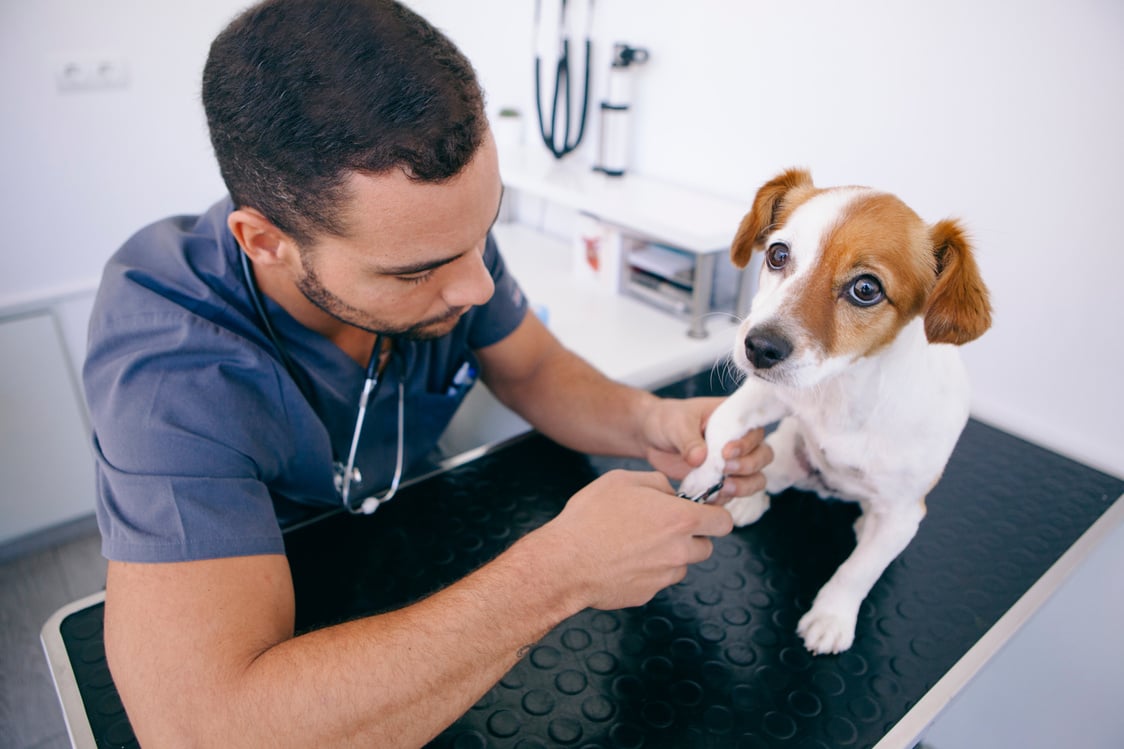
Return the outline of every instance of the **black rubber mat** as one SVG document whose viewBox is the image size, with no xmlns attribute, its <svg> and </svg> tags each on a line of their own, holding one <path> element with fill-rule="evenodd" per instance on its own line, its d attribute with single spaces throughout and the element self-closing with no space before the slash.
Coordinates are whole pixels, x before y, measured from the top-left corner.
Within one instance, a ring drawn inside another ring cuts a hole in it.
<svg viewBox="0 0 1124 749">
<path fill-rule="evenodd" d="M 794 629 L 817 591 L 853 547 L 854 506 L 790 491 L 778 498 L 760 522 L 716 542 L 714 555 L 645 606 L 616 612 L 584 611 L 558 626 L 468 712 L 432 743 L 441 749 L 567 747 L 870 747 L 886 733 L 1123 492 L 1123 482 L 972 420 L 965 431 L 943 479 L 928 499 L 929 512 L 915 540 L 884 574 L 861 608 L 854 647 L 843 655 L 814 657 L 806 652 Z M 635 462 L 588 458 L 533 435 L 474 462 L 409 488 L 371 517 L 333 516 L 289 534 L 286 540 L 297 593 L 299 631 L 403 606 L 461 578 L 555 515 L 572 493 L 600 473 L 615 467 L 646 468 Z M 62 631 L 100 747 L 136 746 L 103 660 L 100 604 L 66 618 Z M 690 396 L 721 391 L 714 375 L 704 373 L 664 390 L 665 395 Z"/>
</svg>

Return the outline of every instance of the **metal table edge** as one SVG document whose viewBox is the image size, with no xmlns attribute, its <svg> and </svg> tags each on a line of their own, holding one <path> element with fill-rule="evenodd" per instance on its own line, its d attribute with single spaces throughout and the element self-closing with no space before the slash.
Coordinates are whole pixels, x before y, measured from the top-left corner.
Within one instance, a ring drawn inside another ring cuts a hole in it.
<svg viewBox="0 0 1124 749">
<path fill-rule="evenodd" d="M 1028 621 L 1061 587 L 1107 536 L 1124 523 L 1124 494 L 1122 494 L 1077 540 L 925 694 L 874 747 L 874 749 L 909 749 L 917 745 L 940 714 Z"/>
<path fill-rule="evenodd" d="M 105 591 L 100 591 L 62 606 L 47 619 L 40 632 L 40 638 L 59 700 L 71 745 L 77 749 L 98 749 L 94 738 L 68 653 L 61 632 L 62 622 L 70 615 L 105 601 Z"/>
</svg>

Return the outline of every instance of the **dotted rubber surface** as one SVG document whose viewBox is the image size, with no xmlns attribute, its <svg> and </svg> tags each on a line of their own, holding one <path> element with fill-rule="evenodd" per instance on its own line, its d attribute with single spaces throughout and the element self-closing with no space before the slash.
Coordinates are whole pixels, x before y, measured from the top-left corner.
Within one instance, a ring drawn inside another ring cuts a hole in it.
<svg viewBox="0 0 1124 749">
<path fill-rule="evenodd" d="M 757 523 L 716 541 L 714 555 L 643 607 L 611 612 L 586 610 L 564 622 L 544 638 L 483 698 L 431 744 L 440 749 L 568 747 L 619 749 L 646 747 L 870 747 L 886 733 L 1123 492 L 1124 483 L 975 421 L 970 421 L 940 483 L 928 499 L 929 512 L 913 542 L 882 576 L 861 608 L 854 647 L 839 656 L 811 656 L 794 631 L 816 592 L 852 550 L 856 506 L 790 491 L 774 499 L 772 509 Z M 332 516 L 286 535 L 296 591 L 298 632 L 399 607 L 455 582 L 558 513 L 570 495 L 600 473 L 615 467 L 646 469 L 644 463 L 585 457 L 535 435 L 407 489 L 371 517 Z M 99 747 L 136 747 L 105 664 L 101 640 L 102 605 L 68 616 L 61 628 Z M 722 392 L 712 375 L 703 372 L 661 392 L 675 397 Z"/>
</svg>

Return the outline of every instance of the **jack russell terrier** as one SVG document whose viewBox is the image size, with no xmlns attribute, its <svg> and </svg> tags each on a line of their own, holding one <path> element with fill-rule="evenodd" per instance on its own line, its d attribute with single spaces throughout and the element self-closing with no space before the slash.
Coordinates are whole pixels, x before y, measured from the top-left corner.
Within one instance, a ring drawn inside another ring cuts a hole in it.
<svg viewBox="0 0 1124 749">
<path fill-rule="evenodd" d="M 758 287 L 748 316 L 739 326 L 733 352 L 733 363 L 747 375 L 744 383 L 711 415 L 706 430 L 709 458 L 682 481 L 681 495 L 704 496 L 723 479 L 722 446 L 750 429 L 780 422 L 767 440 L 776 457 L 765 470 L 766 491 L 733 499 L 726 506 L 739 527 L 756 522 L 769 507 L 769 496 L 790 487 L 859 503 L 863 512 L 855 524 L 856 548 L 819 592 L 796 628 L 808 649 L 815 654 L 838 653 L 852 646 L 859 606 L 883 572 L 913 538 L 926 511 L 925 498 L 940 477 L 969 415 L 969 384 L 956 346 L 976 339 L 990 327 L 990 304 L 964 231 L 954 219 L 927 225 L 897 197 L 865 187 L 817 188 L 806 170 L 788 170 L 761 187 L 732 244 L 731 257 L 736 266 L 745 267 L 754 251 L 764 252 Z"/>
</svg>

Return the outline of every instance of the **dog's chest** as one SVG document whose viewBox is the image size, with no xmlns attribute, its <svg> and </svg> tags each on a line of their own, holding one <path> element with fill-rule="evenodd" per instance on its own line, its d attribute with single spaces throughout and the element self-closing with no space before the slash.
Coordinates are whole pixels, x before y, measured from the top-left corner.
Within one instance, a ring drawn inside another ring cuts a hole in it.
<svg viewBox="0 0 1124 749">
<path fill-rule="evenodd" d="M 917 470 L 918 466 L 909 466 L 903 446 L 910 440 L 896 420 L 886 418 L 884 396 L 874 387 L 844 386 L 841 381 L 818 390 L 817 397 L 808 402 L 794 403 L 790 418 L 796 427 L 792 448 L 797 460 L 808 473 L 813 487 L 822 494 L 855 501 L 869 500 L 888 491 L 900 491 L 898 478 L 903 471 Z"/>
<path fill-rule="evenodd" d="M 872 418 L 855 418 L 855 413 L 829 409 L 808 414 L 798 412 L 788 417 L 796 426 L 792 447 L 796 460 L 809 476 L 809 487 L 822 495 L 853 501 L 869 502 L 914 500 L 925 494 L 942 469 L 959 430 L 958 426 L 943 424 L 944 419 L 891 419 L 881 409 L 871 413 Z M 934 426 L 938 435 L 947 432 L 950 439 L 935 439 Z M 900 414 L 909 408 L 892 409 Z"/>
<path fill-rule="evenodd" d="M 793 448 L 796 460 L 809 475 L 811 487 L 823 495 L 857 501 L 866 499 L 879 492 L 879 483 L 876 479 L 880 474 L 877 457 L 872 453 L 870 441 L 859 433 L 843 434 L 827 434 L 810 428 L 806 422 L 800 422 L 801 428 L 794 441 Z"/>
</svg>

